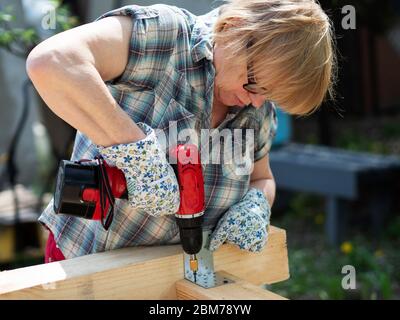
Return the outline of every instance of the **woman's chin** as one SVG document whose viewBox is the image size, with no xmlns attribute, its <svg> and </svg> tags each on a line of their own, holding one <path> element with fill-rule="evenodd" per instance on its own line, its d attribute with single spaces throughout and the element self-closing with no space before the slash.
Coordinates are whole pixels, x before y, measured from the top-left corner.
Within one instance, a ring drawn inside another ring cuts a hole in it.
<svg viewBox="0 0 400 320">
<path fill-rule="evenodd" d="M 234 95 L 227 93 L 221 92 L 221 90 L 218 90 L 217 93 L 217 99 L 224 105 L 230 107 L 235 107 L 239 106 L 240 107 L 244 107 L 245 105 Z"/>
<path fill-rule="evenodd" d="M 244 107 L 245 105 L 239 101 L 239 100 L 235 98 L 230 98 L 232 99 L 227 99 L 222 101 L 224 105 L 231 107 L 235 107 L 239 106 L 240 107 Z"/>
<path fill-rule="evenodd" d="M 235 99 L 232 105 L 232 106 L 245 107 L 245 104 L 240 101 L 241 100 Z"/>
</svg>

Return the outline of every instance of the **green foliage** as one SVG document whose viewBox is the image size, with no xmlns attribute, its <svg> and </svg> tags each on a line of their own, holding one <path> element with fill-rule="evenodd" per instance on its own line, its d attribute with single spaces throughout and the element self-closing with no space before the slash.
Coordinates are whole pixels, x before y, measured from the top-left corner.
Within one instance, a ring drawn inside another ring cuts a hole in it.
<svg viewBox="0 0 400 320">
<path fill-rule="evenodd" d="M 2 11 L 0 9 L 0 48 L 2 47 L 12 53 L 22 57 L 26 57 L 32 48 L 36 46 L 41 41 L 35 29 L 31 28 L 24 28 L 12 27 L 11 25 L 16 19 L 13 13 L 13 8 L 9 6 Z M 55 32 L 62 32 L 78 25 L 78 21 L 77 17 L 71 15 L 71 11 L 67 5 L 63 5 L 61 0 L 53 0 L 52 2 L 55 8 L 56 28 Z"/>
<path fill-rule="evenodd" d="M 397 121 L 394 123 L 387 123 L 382 126 L 382 133 L 383 137 L 387 139 L 396 138 L 400 138 L 400 127 Z"/>
<path fill-rule="evenodd" d="M 399 155 L 400 147 L 400 126 L 398 125 L 399 117 L 380 117 L 382 118 L 357 119 L 349 119 L 347 123 L 342 124 L 337 131 L 334 137 L 335 141 L 334 146 L 354 151 L 367 152 L 378 154 L 386 154 Z"/>
<path fill-rule="evenodd" d="M 390 150 L 384 142 L 379 139 L 375 139 L 368 134 L 361 134 L 349 129 L 340 134 L 337 140 L 336 145 L 341 148 L 354 151 L 365 152 L 369 152 L 377 154 L 389 154 Z"/>
<path fill-rule="evenodd" d="M 385 257 L 380 264 L 372 249 L 364 242 L 357 243 L 352 254 L 348 255 L 341 253 L 334 249 L 325 247 L 322 251 L 318 251 L 308 248 L 299 248 L 289 247 L 289 262 L 291 278 L 284 282 L 268 286 L 269 289 L 291 299 L 393 299 L 395 286 L 394 271 L 390 266 L 390 262 Z M 341 268 L 346 265 L 353 265 L 356 269 L 356 284 L 357 286 L 355 290 L 344 290 L 341 285 L 342 279 Z"/>
<path fill-rule="evenodd" d="M 386 236 L 390 239 L 394 240 L 396 239 L 400 239 L 400 214 L 398 214 L 388 226 L 386 230 Z"/>
<path fill-rule="evenodd" d="M 309 216 L 321 211 L 320 204 L 318 197 L 303 194 L 295 197 L 290 204 L 290 208 L 282 217 L 273 220 L 273 225 L 282 226 L 287 230 L 288 240 L 290 279 L 286 281 L 271 285 L 266 288 L 291 299 L 396 299 L 400 298 L 400 253 L 397 249 L 400 243 L 400 217 L 396 218 L 390 225 L 387 232 L 381 241 L 369 238 L 365 235 L 356 235 L 347 241 L 339 248 L 334 248 L 325 244 L 325 238 L 322 226 L 310 228 L 313 219 Z M 353 265 L 356 270 L 356 290 L 344 290 L 341 284 L 344 276 L 341 272 L 344 265 Z"/>
<path fill-rule="evenodd" d="M 79 21 L 77 17 L 71 15 L 69 7 L 65 5 L 58 5 L 57 10 L 56 20 L 59 27 L 60 32 L 63 31 L 70 29 L 78 25 Z"/>
</svg>

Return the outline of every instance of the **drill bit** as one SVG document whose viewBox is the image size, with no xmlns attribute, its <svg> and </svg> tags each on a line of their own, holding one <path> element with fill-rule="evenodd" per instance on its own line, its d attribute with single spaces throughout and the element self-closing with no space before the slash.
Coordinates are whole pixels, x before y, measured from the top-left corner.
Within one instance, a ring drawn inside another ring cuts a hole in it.
<svg viewBox="0 0 400 320">
<path fill-rule="evenodd" d="M 191 255 L 190 256 L 190 269 L 192 270 L 194 278 L 194 282 L 196 283 L 197 282 L 196 278 L 198 269 L 198 262 L 197 258 L 195 254 Z"/>
</svg>

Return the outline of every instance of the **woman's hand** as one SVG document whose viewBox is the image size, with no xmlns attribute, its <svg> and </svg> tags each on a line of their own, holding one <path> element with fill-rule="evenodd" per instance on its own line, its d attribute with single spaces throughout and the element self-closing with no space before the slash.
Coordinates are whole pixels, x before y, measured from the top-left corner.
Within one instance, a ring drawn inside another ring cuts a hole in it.
<svg viewBox="0 0 400 320">
<path fill-rule="evenodd" d="M 159 216 L 171 214 L 175 214 L 179 209 L 180 199 L 178 183 L 174 171 L 167 161 L 165 153 L 159 144 L 153 129 L 142 123 L 137 123 L 147 138 L 133 143 L 116 145 L 108 147 L 97 146 L 101 154 L 107 163 L 117 167 L 124 172 L 127 184 L 129 204 L 134 208 L 143 210 L 146 213 L 153 216 Z"/>
<path fill-rule="evenodd" d="M 237 245 L 240 249 L 252 252 L 260 252 L 266 244 L 268 237 L 268 229 L 271 210 L 268 201 L 263 193 L 259 189 L 251 188 L 240 202 L 230 208 L 219 221 L 211 237 L 209 248 L 212 252 L 225 242 Z"/>
</svg>

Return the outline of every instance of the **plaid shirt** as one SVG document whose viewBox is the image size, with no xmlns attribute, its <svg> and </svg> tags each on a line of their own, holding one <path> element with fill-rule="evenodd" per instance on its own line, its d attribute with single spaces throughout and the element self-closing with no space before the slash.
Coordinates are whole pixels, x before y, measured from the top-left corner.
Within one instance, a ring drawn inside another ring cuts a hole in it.
<svg viewBox="0 0 400 320">
<path fill-rule="evenodd" d="M 136 122 L 143 122 L 155 129 L 162 129 L 168 138 L 169 121 L 176 121 L 177 131 L 187 128 L 210 128 L 210 122 L 213 97 L 215 70 L 212 62 L 213 56 L 213 48 L 211 40 L 212 26 L 218 16 L 218 8 L 202 16 L 195 16 L 186 10 L 172 6 L 159 4 L 146 7 L 131 5 L 106 13 L 97 19 L 110 16 L 123 15 L 132 17 L 133 26 L 128 63 L 122 75 L 106 83 L 108 89 L 124 111 Z M 129 246 L 175 244 L 180 242 L 179 231 L 173 215 L 155 217 L 130 207 L 126 200 L 116 199 L 114 221 L 106 232 L 99 222 L 54 213 L 52 200 L 39 218 L 40 222 L 47 226 L 53 233 L 57 244 L 67 258 Z M 206 206 L 204 226 L 213 228 L 226 210 L 242 199 L 249 187 L 250 175 L 238 175 L 234 164 L 208 164 L 203 167 L 205 186 Z M 272 102 L 267 101 L 260 109 L 247 108 L 246 112 L 240 108 L 233 108 L 217 129 L 253 128 L 255 136 L 254 162 L 265 156 L 269 151 L 277 127 L 275 107 Z M 100 153 L 94 143 L 78 130 L 71 160 L 92 159 Z"/>
</svg>

